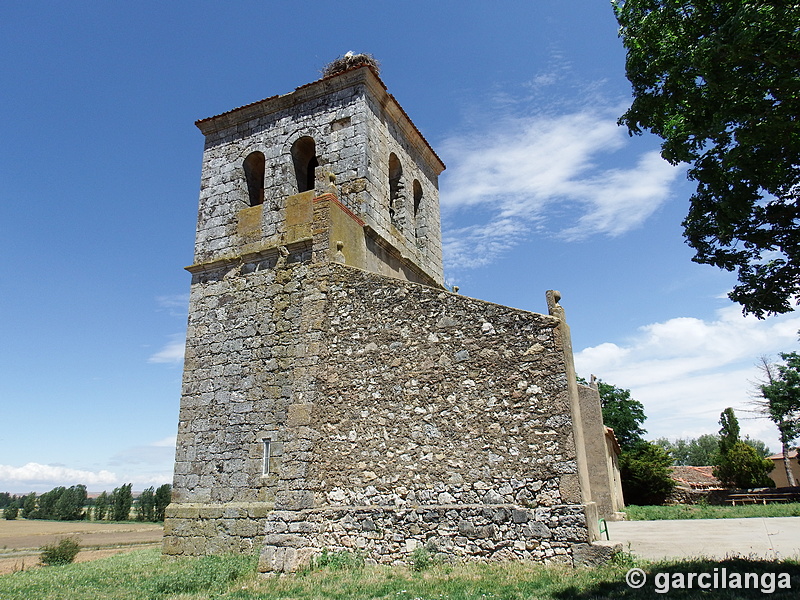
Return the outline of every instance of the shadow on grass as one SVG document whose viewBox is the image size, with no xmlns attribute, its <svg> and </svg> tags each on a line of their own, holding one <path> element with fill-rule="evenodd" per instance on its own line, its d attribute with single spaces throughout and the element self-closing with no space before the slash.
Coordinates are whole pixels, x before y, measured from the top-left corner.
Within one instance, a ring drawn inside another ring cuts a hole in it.
<svg viewBox="0 0 800 600">
<path fill-rule="evenodd" d="M 693 559 L 681 561 L 665 561 L 640 565 L 641 573 L 627 573 L 642 587 L 632 588 L 626 581 L 625 576 L 619 581 L 605 581 L 582 587 L 570 587 L 553 594 L 553 598 L 560 600 L 583 600 L 607 598 L 648 599 L 663 597 L 673 599 L 752 599 L 768 597 L 775 599 L 795 599 L 800 597 L 800 563 L 791 560 L 783 561 L 756 560 L 738 557 L 721 560 Z M 699 574 L 708 574 L 700 579 Z"/>
</svg>

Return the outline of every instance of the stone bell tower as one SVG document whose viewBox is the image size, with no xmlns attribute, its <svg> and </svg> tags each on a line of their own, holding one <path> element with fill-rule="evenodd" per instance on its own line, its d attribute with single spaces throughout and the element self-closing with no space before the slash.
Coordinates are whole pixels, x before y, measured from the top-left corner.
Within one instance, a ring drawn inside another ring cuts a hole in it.
<svg viewBox="0 0 800 600">
<path fill-rule="evenodd" d="M 438 181 L 443 163 L 381 81 L 373 64 L 356 64 L 283 95 L 275 96 L 197 122 L 205 141 L 192 282 L 172 502 L 166 512 L 164 553 L 170 555 L 260 551 L 262 571 L 294 570 L 323 548 L 360 548 L 377 561 L 390 563 L 421 545 L 462 558 L 572 560 L 576 547 L 596 537 L 596 514 L 590 501 L 583 450 L 573 433 L 577 392 L 568 375 L 572 359 L 562 311 L 542 316 L 452 294 L 443 287 Z"/>
<path fill-rule="evenodd" d="M 299 260 L 311 250 L 314 261 L 333 260 L 370 271 L 439 287 L 443 280 L 438 192 L 438 176 L 445 166 L 388 91 L 371 66 L 363 65 L 303 86 L 289 94 L 268 98 L 196 123 L 206 137 L 194 266 L 189 269 L 194 274 L 209 274 L 224 262 L 236 261 L 255 267 L 283 246 L 288 252 L 287 261 Z M 312 227 L 315 202 L 332 202 L 330 229 L 321 232 Z"/>
</svg>

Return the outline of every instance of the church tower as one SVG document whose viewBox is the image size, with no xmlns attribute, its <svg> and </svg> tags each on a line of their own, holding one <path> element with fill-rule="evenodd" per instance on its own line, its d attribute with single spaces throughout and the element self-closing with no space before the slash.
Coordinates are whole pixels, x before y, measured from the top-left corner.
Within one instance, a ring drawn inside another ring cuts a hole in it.
<svg viewBox="0 0 800 600">
<path fill-rule="evenodd" d="M 575 550 L 598 536 L 582 445 L 573 434 L 578 400 L 564 314 L 554 302 L 550 315 L 528 313 L 452 294 L 444 288 L 437 178 L 445 166 L 382 82 L 373 63 L 352 61 L 350 65 L 284 95 L 275 96 L 196 122 L 205 140 L 191 291 L 172 501 L 166 512 L 164 554 L 171 555 L 260 551 L 262 571 L 292 571 L 323 549 L 359 548 L 379 562 L 391 562 L 421 546 L 462 558 L 572 560 Z"/>
<path fill-rule="evenodd" d="M 280 247 L 287 249 L 290 263 L 312 251 L 315 263 L 332 260 L 367 270 L 429 285 L 442 286 L 443 277 L 438 190 L 438 177 L 445 166 L 385 87 L 372 66 L 362 65 L 303 86 L 291 93 L 262 100 L 196 123 L 206 138 L 201 185 L 200 204 L 193 273 L 210 273 L 227 261 L 241 262 L 256 268 L 266 257 L 276 257 Z M 312 232 L 314 199 L 333 202 L 331 231 Z"/>
</svg>

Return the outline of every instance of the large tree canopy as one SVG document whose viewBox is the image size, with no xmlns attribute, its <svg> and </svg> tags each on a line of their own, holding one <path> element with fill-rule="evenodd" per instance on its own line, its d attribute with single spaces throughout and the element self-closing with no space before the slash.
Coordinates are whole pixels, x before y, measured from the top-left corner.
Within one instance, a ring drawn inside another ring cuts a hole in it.
<svg viewBox="0 0 800 600">
<path fill-rule="evenodd" d="M 612 0 L 627 55 L 626 72 L 633 89 L 633 104 L 619 120 L 633 135 L 648 130 L 663 138 L 661 155 L 672 164 L 689 163 L 688 177 L 698 183 L 684 224 L 684 236 L 697 253 L 692 260 L 738 272 L 738 283 L 728 296 L 756 316 L 789 312 L 800 297 L 800 41 L 800 2 L 773 0 Z"/>
</svg>

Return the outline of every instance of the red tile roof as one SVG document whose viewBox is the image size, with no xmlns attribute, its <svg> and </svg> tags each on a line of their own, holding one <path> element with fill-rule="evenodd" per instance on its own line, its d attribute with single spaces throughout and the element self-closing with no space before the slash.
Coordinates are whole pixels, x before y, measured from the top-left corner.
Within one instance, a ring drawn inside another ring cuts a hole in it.
<svg viewBox="0 0 800 600">
<path fill-rule="evenodd" d="M 696 489 L 709 489 L 722 487 L 720 481 L 712 474 L 713 466 L 675 466 L 671 467 L 672 473 L 672 477 L 679 485 Z"/>
</svg>

